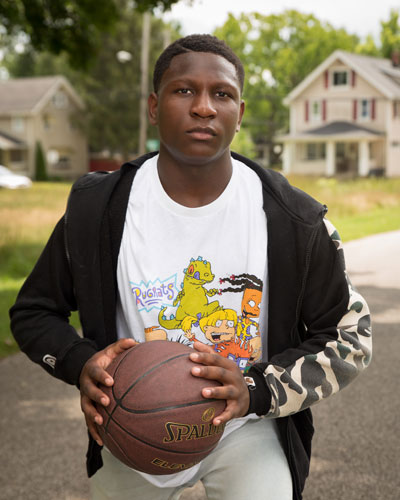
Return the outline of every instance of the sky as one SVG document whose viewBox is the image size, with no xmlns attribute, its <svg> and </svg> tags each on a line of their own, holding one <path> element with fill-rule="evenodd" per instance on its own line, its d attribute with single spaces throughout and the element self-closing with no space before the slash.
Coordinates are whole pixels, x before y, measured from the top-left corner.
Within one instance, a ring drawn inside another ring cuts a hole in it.
<svg viewBox="0 0 400 500">
<path fill-rule="evenodd" d="M 363 38 L 370 33 L 378 40 L 380 29 L 380 20 L 388 20 L 391 8 L 400 9 L 400 1 L 392 0 L 272 0 L 194 0 L 191 7 L 187 0 L 182 0 L 174 5 L 170 12 L 162 16 L 165 21 L 176 20 L 181 23 L 183 35 L 194 33 L 210 33 L 217 27 L 222 25 L 227 18 L 227 13 L 231 12 L 235 15 L 242 13 L 258 12 L 265 15 L 278 14 L 287 9 L 294 9 L 304 13 L 313 13 L 320 21 L 328 21 L 336 28 L 344 27 L 348 32 L 356 34 Z"/>
</svg>

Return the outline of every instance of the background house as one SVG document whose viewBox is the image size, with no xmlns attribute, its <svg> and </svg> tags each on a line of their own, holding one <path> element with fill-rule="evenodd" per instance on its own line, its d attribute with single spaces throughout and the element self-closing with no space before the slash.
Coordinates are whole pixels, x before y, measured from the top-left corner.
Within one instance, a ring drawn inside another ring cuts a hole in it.
<svg viewBox="0 0 400 500">
<path fill-rule="evenodd" d="M 295 173 L 332 176 L 338 174 L 353 176 L 366 176 L 372 174 L 384 174 L 388 176 L 400 176 L 400 62 L 398 58 L 391 60 L 353 54 L 338 50 L 333 53 L 293 90 L 285 99 L 285 103 L 290 106 L 290 133 L 279 138 L 284 144 L 283 167 L 284 173 Z"/>
<path fill-rule="evenodd" d="M 87 141 L 84 133 L 74 125 L 77 119 L 84 109 L 84 104 L 67 80 L 61 76 L 23 78 L 0 81 L 0 163 L 19 173 L 34 177 L 35 167 L 35 149 L 37 141 L 41 143 L 47 162 L 47 175 L 68 179 L 73 179 L 88 171 L 88 162 Z"/>
</svg>

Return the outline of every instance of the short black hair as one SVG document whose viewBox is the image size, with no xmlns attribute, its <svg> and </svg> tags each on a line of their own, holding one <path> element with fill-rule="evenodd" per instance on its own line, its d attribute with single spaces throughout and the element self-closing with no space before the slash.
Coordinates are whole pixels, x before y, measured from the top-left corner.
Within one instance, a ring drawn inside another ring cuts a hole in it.
<svg viewBox="0 0 400 500">
<path fill-rule="evenodd" d="M 243 92 L 244 80 L 244 68 L 239 58 L 227 44 L 223 41 L 214 36 L 207 34 L 193 34 L 177 40 L 168 46 L 160 55 L 155 65 L 153 76 L 153 86 L 154 92 L 158 92 L 162 76 L 169 67 L 173 58 L 178 55 L 190 52 L 199 52 L 212 53 L 223 57 L 235 66 L 236 71 L 240 86 L 241 93 Z"/>
</svg>

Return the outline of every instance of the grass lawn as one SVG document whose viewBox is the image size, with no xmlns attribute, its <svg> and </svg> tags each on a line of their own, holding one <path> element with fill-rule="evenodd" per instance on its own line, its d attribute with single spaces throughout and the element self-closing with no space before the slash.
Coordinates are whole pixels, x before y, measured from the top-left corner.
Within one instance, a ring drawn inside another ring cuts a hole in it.
<svg viewBox="0 0 400 500">
<path fill-rule="evenodd" d="M 18 348 L 9 330 L 8 310 L 15 300 L 17 294 L 26 276 L 30 272 L 54 226 L 64 211 L 70 187 L 68 183 L 34 183 L 33 188 L 26 190 L 0 190 L 0 358 L 17 351 Z M 400 179 L 362 179 L 343 181 L 333 179 L 301 177 L 290 177 L 290 182 L 313 196 L 329 208 L 328 217 L 338 229 L 342 239 L 346 241 L 377 233 L 400 229 Z M 71 319 L 75 327 L 80 325 L 75 313 Z"/>
</svg>

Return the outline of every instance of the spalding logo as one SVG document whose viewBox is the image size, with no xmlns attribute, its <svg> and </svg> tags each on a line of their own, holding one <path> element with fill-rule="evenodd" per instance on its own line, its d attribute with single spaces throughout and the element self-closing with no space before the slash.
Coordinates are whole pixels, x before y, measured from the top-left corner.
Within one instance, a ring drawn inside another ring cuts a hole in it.
<svg viewBox="0 0 400 500">
<path fill-rule="evenodd" d="M 209 437 L 223 432 L 225 424 L 221 424 L 215 427 L 212 423 L 197 425 L 192 425 L 179 423 L 169 422 L 165 423 L 165 428 L 167 432 L 167 437 L 164 437 L 163 442 L 168 443 L 179 442 L 185 440 L 199 439 Z"/>
<path fill-rule="evenodd" d="M 201 417 L 204 422 L 208 422 L 208 421 L 212 420 L 215 414 L 215 408 L 211 407 L 207 409 L 206 409 Z"/>
</svg>

